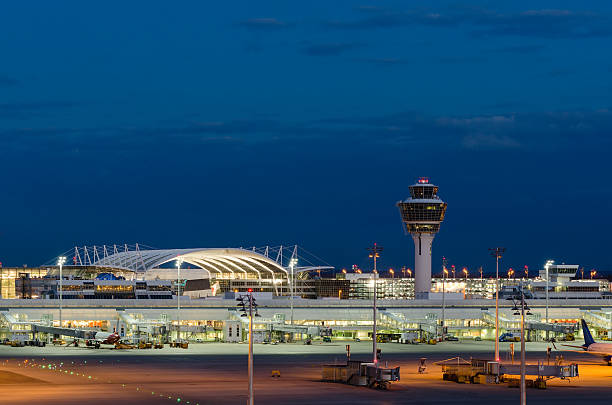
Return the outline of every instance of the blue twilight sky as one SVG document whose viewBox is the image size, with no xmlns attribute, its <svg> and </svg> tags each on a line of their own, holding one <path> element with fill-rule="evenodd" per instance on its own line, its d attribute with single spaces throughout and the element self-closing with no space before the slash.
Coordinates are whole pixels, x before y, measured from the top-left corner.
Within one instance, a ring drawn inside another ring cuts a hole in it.
<svg viewBox="0 0 612 405">
<path fill-rule="evenodd" d="M 77 244 L 141 243 L 156 247 L 211 247 L 298 244 L 337 267 L 368 264 L 365 247 L 376 241 L 385 248 L 380 266 L 414 265 L 412 239 L 403 235 L 395 202 L 408 196 L 408 187 L 420 176 L 429 176 L 449 205 L 446 220 L 433 245 L 434 269 L 439 269 L 442 255 L 458 266 L 494 268 L 486 248 L 500 245 L 509 248 L 503 266 L 539 268 L 547 258 L 604 270 L 612 269 L 610 153 L 612 149 L 612 3 L 605 1 L 329 1 L 137 2 L 27 1 L 6 3 L 0 16 L 0 260 L 6 265 L 39 265 Z"/>
</svg>

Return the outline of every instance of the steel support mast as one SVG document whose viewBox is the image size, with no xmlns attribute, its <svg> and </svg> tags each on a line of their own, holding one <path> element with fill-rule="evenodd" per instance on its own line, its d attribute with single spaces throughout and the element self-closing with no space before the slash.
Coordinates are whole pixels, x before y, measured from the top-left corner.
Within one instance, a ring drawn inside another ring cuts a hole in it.
<svg viewBox="0 0 612 405">
<path fill-rule="evenodd" d="M 378 365 L 377 348 L 377 258 L 380 257 L 380 253 L 382 252 L 383 248 L 374 243 L 372 247 L 366 248 L 370 252 L 369 257 L 373 259 L 374 268 L 372 282 L 373 280 L 373 331 L 372 335 L 373 343 L 373 362 L 376 366 Z"/>
<path fill-rule="evenodd" d="M 180 342 L 180 330 L 181 316 L 180 312 L 181 310 L 180 303 L 181 291 L 180 286 L 181 288 L 180 274 L 182 259 L 178 259 L 176 260 L 177 272 L 177 341 Z"/>
<path fill-rule="evenodd" d="M 249 390 L 249 405 L 254 405 L 253 379 L 253 299 L 252 290 L 250 290 L 248 295 L 249 303 L 249 345 L 248 368 Z"/>
<path fill-rule="evenodd" d="M 490 248 L 489 250 L 492 256 L 496 257 L 496 271 L 495 298 L 496 306 L 495 329 L 495 361 L 500 362 L 499 349 L 499 293 L 499 261 L 506 249 L 502 247 L 498 247 L 496 248 Z"/>
</svg>

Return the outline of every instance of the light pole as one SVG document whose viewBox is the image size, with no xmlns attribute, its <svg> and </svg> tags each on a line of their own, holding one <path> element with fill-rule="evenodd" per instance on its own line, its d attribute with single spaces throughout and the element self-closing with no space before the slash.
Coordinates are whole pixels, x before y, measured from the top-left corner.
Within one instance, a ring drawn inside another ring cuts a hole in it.
<svg viewBox="0 0 612 405">
<path fill-rule="evenodd" d="M 249 405 L 254 405 L 253 380 L 253 300 L 252 289 L 249 289 L 249 352 L 248 364 L 249 390 Z"/>
<path fill-rule="evenodd" d="M 442 329 L 441 333 L 442 341 L 444 341 L 445 333 L 445 281 L 447 274 L 448 276 L 448 271 L 446 268 L 446 261 L 444 260 L 443 270 L 443 274 L 442 293 L 443 291 L 442 298 L 443 298 L 442 303 L 442 320 L 441 325 Z"/>
<path fill-rule="evenodd" d="M 466 298 L 466 294 L 468 286 L 468 270 L 465 266 L 462 270 L 465 276 L 465 284 L 463 297 L 464 299 Z"/>
<path fill-rule="evenodd" d="M 59 326 L 61 329 L 62 325 L 62 321 L 63 291 L 63 274 L 62 272 L 64 263 L 66 262 L 66 257 L 64 256 L 60 256 L 57 263 L 59 267 Z"/>
<path fill-rule="evenodd" d="M 499 296 L 498 292 L 499 288 L 499 261 L 506 249 L 502 247 L 498 247 L 496 248 L 489 248 L 490 254 L 496 258 L 496 279 L 495 296 L 496 308 L 495 331 L 495 361 L 500 362 L 499 351 Z"/>
<path fill-rule="evenodd" d="M 516 301 L 515 301 L 513 309 L 515 311 L 514 315 L 521 315 L 521 354 L 520 377 L 520 405 L 526 405 L 526 391 L 525 378 L 526 370 L 525 347 L 525 311 L 528 311 L 526 315 L 531 315 L 525 301 L 524 289 L 524 285 L 522 280 L 520 286 L 521 295 L 521 299 L 520 303 L 521 307 L 519 312 Z"/>
<path fill-rule="evenodd" d="M 248 378 L 249 392 L 248 405 L 254 405 L 253 378 L 253 317 L 259 317 L 256 301 L 252 293 L 253 292 L 252 288 L 248 288 L 248 295 L 241 295 L 236 299 L 238 302 L 238 306 L 243 313 L 241 316 L 244 317 L 249 316 L 249 333 L 248 337 L 249 341 L 248 366 Z M 247 311 L 245 300 L 247 298 L 249 307 Z M 254 309 L 256 313 L 252 313 Z"/>
<path fill-rule="evenodd" d="M 366 248 L 370 252 L 369 257 L 373 259 L 374 268 L 372 277 L 373 285 L 373 331 L 372 335 L 373 341 L 373 362 L 377 368 L 378 363 L 377 352 L 377 293 L 377 288 L 376 277 L 373 275 L 377 273 L 377 258 L 380 257 L 380 253 L 382 252 L 383 248 L 374 243 L 372 247 Z"/>
<path fill-rule="evenodd" d="M 179 257 L 176 261 L 177 273 L 177 341 L 180 342 L 180 326 L 181 320 L 180 309 L 181 311 L 180 302 L 181 292 L 180 288 L 181 284 L 180 277 L 180 271 L 183 260 Z"/>
<path fill-rule="evenodd" d="M 551 265 L 553 265 L 554 261 L 552 260 L 548 260 L 545 265 L 546 275 L 546 291 L 545 295 L 546 301 L 545 319 L 546 324 L 548 324 L 549 314 L 549 269 Z M 546 341 L 549 341 L 549 331 L 547 326 L 546 335 Z"/>
<path fill-rule="evenodd" d="M 291 293 L 290 300 L 290 305 L 291 311 L 290 322 L 292 326 L 294 322 L 294 307 L 293 303 L 294 295 L 294 269 L 297 264 L 298 261 L 296 257 L 292 257 L 290 260 L 289 264 L 291 271 L 291 278 L 290 285 L 291 283 L 290 292 Z"/>
</svg>

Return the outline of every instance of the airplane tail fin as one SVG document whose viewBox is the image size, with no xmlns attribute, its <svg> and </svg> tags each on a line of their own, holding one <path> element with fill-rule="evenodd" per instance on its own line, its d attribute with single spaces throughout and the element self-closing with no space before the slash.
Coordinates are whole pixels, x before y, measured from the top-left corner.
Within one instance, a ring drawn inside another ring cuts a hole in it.
<svg viewBox="0 0 612 405">
<path fill-rule="evenodd" d="M 585 319 L 581 319 L 582 328 L 584 337 L 585 345 L 587 347 L 595 342 L 586 323 Z"/>
</svg>

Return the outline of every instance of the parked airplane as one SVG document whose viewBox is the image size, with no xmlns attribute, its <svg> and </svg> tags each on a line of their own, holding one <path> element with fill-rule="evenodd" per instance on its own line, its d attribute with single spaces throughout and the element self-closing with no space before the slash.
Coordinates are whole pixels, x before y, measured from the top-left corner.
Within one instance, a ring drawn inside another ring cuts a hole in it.
<svg viewBox="0 0 612 405">
<path fill-rule="evenodd" d="M 581 323 L 585 342 L 584 345 L 579 346 L 563 344 L 563 346 L 578 348 L 582 349 L 581 351 L 577 350 L 572 350 L 570 351 L 581 353 L 586 353 L 602 357 L 606 361 L 609 366 L 612 366 L 612 343 L 599 343 L 595 342 L 587 325 L 584 319 L 581 319 Z"/>
<path fill-rule="evenodd" d="M 107 332 L 91 330 L 85 330 L 73 328 L 53 327 L 35 324 L 32 324 L 32 331 L 36 333 L 37 332 L 49 333 L 54 335 L 69 336 L 74 337 L 74 340 L 66 346 L 77 345 L 79 340 L 85 340 L 86 346 L 98 348 L 102 345 L 110 345 L 117 346 L 120 342 L 120 335 L 116 332 L 117 328 L 112 332 Z"/>
<path fill-rule="evenodd" d="M 96 348 L 99 348 L 101 344 L 111 345 L 115 345 L 115 346 L 119 343 L 120 339 L 120 335 L 115 331 L 111 333 L 98 331 L 94 333 L 93 339 L 86 339 L 86 346 L 92 346 Z"/>
</svg>

